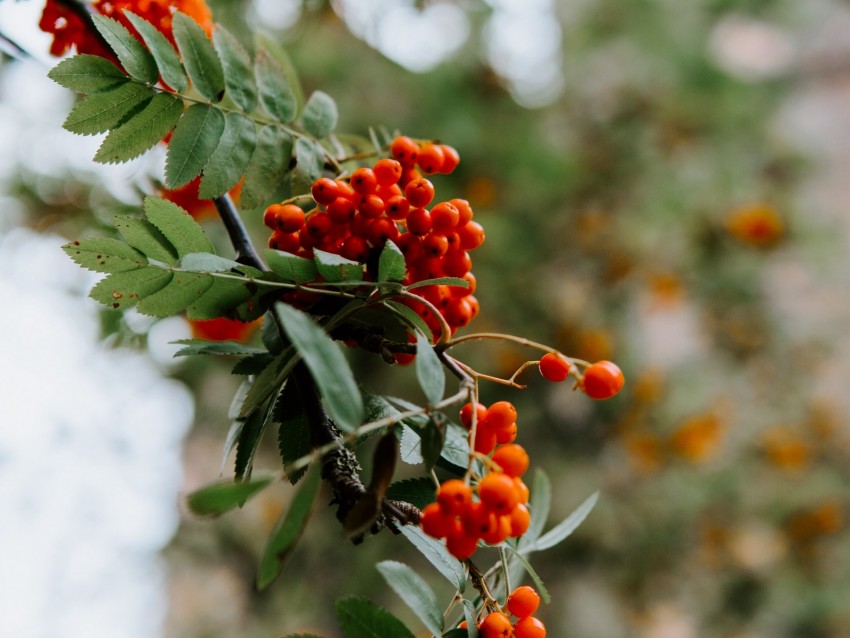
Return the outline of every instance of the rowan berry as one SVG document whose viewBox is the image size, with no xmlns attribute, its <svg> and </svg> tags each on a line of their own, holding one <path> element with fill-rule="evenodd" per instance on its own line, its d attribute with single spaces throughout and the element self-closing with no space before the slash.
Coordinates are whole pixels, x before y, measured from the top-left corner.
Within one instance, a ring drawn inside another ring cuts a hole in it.
<svg viewBox="0 0 850 638">
<path fill-rule="evenodd" d="M 443 267 L 446 275 L 454 277 L 462 277 L 471 270 L 472 263 L 469 254 L 465 251 L 457 251 L 459 252 L 448 253 L 443 260 Z"/>
<path fill-rule="evenodd" d="M 278 204 L 272 204 L 265 209 L 263 216 L 263 224 L 267 227 L 273 230 L 277 230 L 276 211 Z"/>
<path fill-rule="evenodd" d="M 355 170 L 352 174 L 350 180 L 351 187 L 356 193 L 365 194 L 374 193 L 377 188 L 377 179 L 372 169 L 364 167 Z"/>
<path fill-rule="evenodd" d="M 528 509 L 525 504 L 518 504 L 512 511 L 510 515 L 510 536 L 516 538 L 524 534 L 530 525 L 530 514 Z"/>
<path fill-rule="evenodd" d="M 311 194 L 315 202 L 322 205 L 328 205 L 339 196 L 339 188 L 337 184 L 333 179 L 323 177 L 318 179 L 312 184 L 311 190 Z"/>
<path fill-rule="evenodd" d="M 420 238 L 410 232 L 406 232 L 399 235 L 398 239 L 396 241 L 397 246 L 405 256 L 407 263 L 411 263 L 423 255 L 423 250 Z"/>
<path fill-rule="evenodd" d="M 490 545 L 498 545 L 502 543 L 511 536 L 511 515 L 505 515 L 497 516 L 491 514 L 493 521 L 489 529 L 482 533 L 481 537 L 484 542 Z"/>
<path fill-rule="evenodd" d="M 354 215 L 349 224 L 349 230 L 352 235 L 365 238 L 372 220 L 358 213 Z"/>
<path fill-rule="evenodd" d="M 475 277 L 470 271 L 460 278 L 465 280 L 469 283 L 469 287 L 455 286 L 450 286 L 452 295 L 458 297 L 466 297 L 475 293 L 477 282 Z"/>
<path fill-rule="evenodd" d="M 559 354 L 550 352 L 545 354 L 541 359 L 539 363 L 539 370 L 542 376 L 549 381 L 554 382 L 563 382 L 569 376 L 570 368 L 570 363 L 566 358 Z"/>
<path fill-rule="evenodd" d="M 345 197 L 337 197 L 327 205 L 327 212 L 333 222 L 338 223 L 350 223 L 356 212 L 355 206 L 352 199 Z"/>
<path fill-rule="evenodd" d="M 485 421 L 486 425 L 495 432 L 507 429 L 517 420 L 517 412 L 513 404 L 507 401 L 499 401 L 489 406 Z"/>
<path fill-rule="evenodd" d="M 418 178 L 410 181 L 405 187 L 404 192 L 412 207 L 421 208 L 427 206 L 433 199 L 435 192 L 434 186 L 428 179 L 422 178 Z"/>
<path fill-rule="evenodd" d="M 424 254 L 423 255 L 415 264 L 414 269 L 420 280 L 421 279 L 430 279 L 442 277 L 445 273 L 443 267 L 443 258 L 434 258 Z"/>
<path fill-rule="evenodd" d="M 403 168 L 400 162 L 393 159 L 386 158 L 378 161 L 372 169 L 379 186 L 388 186 L 395 185 L 400 179 L 403 173 Z"/>
<path fill-rule="evenodd" d="M 457 198 L 449 200 L 458 210 L 459 214 L 458 227 L 466 226 L 473 218 L 473 211 L 468 201 L 464 199 Z"/>
<path fill-rule="evenodd" d="M 467 533 L 458 520 L 455 522 L 451 530 L 446 537 L 446 542 L 447 550 L 455 557 L 461 560 L 467 559 L 475 552 L 478 542 L 478 538 Z"/>
<path fill-rule="evenodd" d="M 437 173 L 443 165 L 445 158 L 444 152 L 440 146 L 430 143 L 426 143 L 420 147 L 416 162 L 419 167 L 424 173 L 429 174 Z"/>
<path fill-rule="evenodd" d="M 371 221 L 367 230 L 366 237 L 373 246 L 383 246 L 389 240 L 394 241 L 399 237 L 399 232 L 395 222 L 386 217 L 380 217 Z"/>
<path fill-rule="evenodd" d="M 447 253 L 449 245 L 448 240 L 445 235 L 430 232 L 423 239 L 423 246 L 425 253 L 432 257 L 442 257 Z"/>
<path fill-rule="evenodd" d="M 544 625 L 539 619 L 532 617 L 528 617 L 518 620 L 514 627 L 514 634 L 515 638 L 545 638 L 546 634 L 546 630 Z"/>
<path fill-rule="evenodd" d="M 333 223 L 327 212 L 318 211 L 320 212 L 315 212 L 306 219 L 305 223 L 305 227 L 307 231 L 313 238 L 318 239 L 327 234 L 330 230 Z"/>
<path fill-rule="evenodd" d="M 441 484 L 437 496 L 437 502 L 444 511 L 449 514 L 458 515 L 462 514 L 472 501 L 472 490 L 465 482 L 459 479 L 450 479 Z"/>
<path fill-rule="evenodd" d="M 509 515 L 518 503 L 518 494 L 512 478 L 502 473 L 490 473 L 480 480 L 478 487 L 479 497 L 486 508 L 498 515 Z"/>
<path fill-rule="evenodd" d="M 509 444 L 515 442 L 518 432 L 518 427 L 516 423 L 512 423 L 510 427 L 504 430 L 501 430 L 496 433 L 496 439 L 498 444 Z M 469 301 L 467 298 L 467 302 L 469 305 Z"/>
<path fill-rule="evenodd" d="M 432 225 L 434 230 L 441 233 L 449 232 L 457 226 L 459 218 L 459 213 L 457 208 L 452 204 L 448 202 L 442 202 L 431 208 Z"/>
<path fill-rule="evenodd" d="M 445 512 L 438 503 L 431 503 L 423 508 L 420 523 L 422 530 L 427 534 L 435 538 L 444 538 L 448 536 L 454 528 L 455 521 L 453 516 Z"/>
<path fill-rule="evenodd" d="M 394 158 L 404 166 L 412 166 L 416 161 L 419 151 L 419 146 L 412 138 L 405 136 L 400 136 L 391 141 L 390 148 L 390 152 Z"/>
<path fill-rule="evenodd" d="M 469 251 L 473 250 L 481 246 L 485 240 L 485 235 L 483 227 L 478 223 L 474 221 L 470 221 L 467 223 L 459 226 L 457 231 L 459 235 L 462 249 Z"/>
<path fill-rule="evenodd" d="M 477 426 L 475 439 L 473 447 L 475 452 L 486 455 L 493 451 L 497 443 L 496 437 L 496 433 L 483 422 L 479 422 Z"/>
<path fill-rule="evenodd" d="M 415 208 L 409 211 L 406 220 L 406 224 L 408 231 L 414 235 L 423 236 L 427 235 L 431 231 L 432 225 L 430 211 L 425 208 Z"/>
<path fill-rule="evenodd" d="M 476 423 L 479 423 L 483 420 L 487 412 L 487 408 L 481 403 L 474 403 L 470 402 L 461 407 L 460 414 L 460 418 L 461 424 L 469 430 L 472 425 L 474 415 Z"/>
<path fill-rule="evenodd" d="M 374 193 L 369 193 L 371 194 L 361 195 L 355 199 L 355 205 L 360 213 L 366 217 L 373 218 L 377 218 L 383 214 L 386 206 L 384 200 Z"/>
<path fill-rule="evenodd" d="M 385 202 L 385 214 L 393 220 L 403 220 L 407 217 L 410 210 L 410 204 L 406 197 L 402 195 L 398 195 L 392 197 Z"/>
<path fill-rule="evenodd" d="M 295 253 L 299 249 L 300 245 L 299 237 L 298 233 L 285 233 L 277 230 L 272 233 L 267 245 L 272 249 L 291 253 Z"/>
<path fill-rule="evenodd" d="M 471 304 L 465 297 L 450 297 L 443 314 L 446 320 L 451 326 L 458 328 L 466 327 L 471 321 L 473 317 L 473 309 Z M 497 431 L 497 443 L 499 433 Z"/>
<path fill-rule="evenodd" d="M 438 172 L 442 174 L 451 174 L 460 163 L 460 156 L 456 149 L 447 145 L 443 144 L 438 147 L 443 151 L 444 158 Z"/>
<path fill-rule="evenodd" d="M 507 608 L 509 612 L 518 618 L 526 618 L 533 615 L 538 609 L 540 602 L 540 597 L 533 587 L 525 585 L 516 588 L 509 596 L 507 602 Z"/>
<path fill-rule="evenodd" d="M 512 443 L 500 446 L 494 453 L 492 458 L 493 462 L 500 466 L 505 474 L 513 478 L 521 477 L 526 471 L 530 462 L 528 454 L 523 447 L 517 444 Z"/>
<path fill-rule="evenodd" d="M 491 612 L 484 618 L 478 628 L 481 638 L 511 638 L 513 635 L 513 628 L 508 616 L 500 612 Z"/>
<path fill-rule="evenodd" d="M 369 253 L 369 247 L 367 241 L 363 238 L 356 236 L 351 236 L 344 240 L 340 250 L 340 254 L 347 259 L 363 263 L 367 260 Z"/>
<path fill-rule="evenodd" d="M 617 365 L 609 361 L 600 361 L 590 365 L 585 369 L 581 386 L 585 393 L 591 398 L 601 400 L 610 398 L 617 394 L 622 388 L 624 384 L 624 375 Z"/>
<path fill-rule="evenodd" d="M 376 194 L 380 197 L 386 202 L 394 197 L 403 196 L 403 191 L 398 184 L 393 184 L 389 186 L 383 186 L 379 184 Z"/>
<path fill-rule="evenodd" d="M 338 197 L 345 197 L 350 199 L 354 197 L 355 192 L 350 183 L 342 179 L 336 179 L 335 182 L 337 186 L 338 192 Z"/>
<path fill-rule="evenodd" d="M 518 477 L 514 477 L 514 483 L 517 490 L 518 497 L 518 501 L 519 505 L 523 505 L 527 504 L 530 496 L 530 491 L 527 485 Z"/>
<path fill-rule="evenodd" d="M 480 538 L 494 528 L 496 524 L 496 520 L 495 515 L 491 512 L 479 501 L 472 501 L 465 509 L 460 516 L 461 523 L 465 531 L 468 535 Z"/>
</svg>

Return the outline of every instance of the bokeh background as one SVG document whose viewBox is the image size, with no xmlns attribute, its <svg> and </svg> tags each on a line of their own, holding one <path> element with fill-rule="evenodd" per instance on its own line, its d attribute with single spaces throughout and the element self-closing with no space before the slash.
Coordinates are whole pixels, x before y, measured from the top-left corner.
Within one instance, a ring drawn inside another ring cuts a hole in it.
<svg viewBox="0 0 850 638">
<path fill-rule="evenodd" d="M 470 200 L 488 238 L 473 260 L 482 312 L 470 329 L 510 332 L 555 345 L 570 356 L 618 361 L 627 376 L 626 390 L 601 404 L 528 373 L 524 392 L 483 386 L 485 401 L 510 398 L 521 413 L 520 441 L 554 482 L 553 524 L 597 489 L 600 504 L 573 536 L 535 561 L 554 601 L 540 613 L 552 636 L 579 638 L 845 638 L 850 635 L 850 535 L 847 528 L 850 463 L 850 251 L 850 4 L 837 0 L 560 0 L 370 1 L 222 0 L 211 3 L 217 19 L 242 38 L 259 28 L 286 47 L 307 90 L 322 89 L 338 100 L 342 131 L 362 134 L 377 126 L 454 145 L 463 163 L 437 189 Z M 401 540 L 385 533 L 356 547 L 341 542 L 331 510 L 320 508 L 279 582 L 260 595 L 253 590 L 254 571 L 266 536 L 292 493 L 281 484 L 241 510 L 214 521 L 197 521 L 183 511 L 181 495 L 219 477 L 230 397 L 238 384 L 225 362 L 172 359 L 172 340 L 190 335 L 182 318 L 160 321 L 99 311 L 84 295 L 92 281 L 57 250 L 66 238 L 101 231 L 111 218 L 157 190 L 162 158 L 158 154 L 122 167 L 96 167 L 90 160 L 99 140 L 75 137 L 59 129 L 73 97 L 43 78 L 50 65 L 46 37 L 34 30 L 41 2 L 0 0 L 0 32 L 22 43 L 35 59 L 4 57 L 0 66 L 0 352 L 0 493 L 7 510 L 0 534 L 0 626 L 19 636 L 274 636 L 302 630 L 336 637 L 332 600 L 347 593 L 362 592 L 417 625 L 372 567 L 375 561 L 395 557 L 421 566 L 440 593 L 451 594 Z M 463 356 L 481 370 L 506 376 L 534 353 L 490 344 L 464 347 Z M 368 385 L 380 391 L 413 392 L 412 371 L 356 360 Z M 278 463 L 272 436 L 258 465 Z M 260 219 L 249 220 L 258 243 L 265 241 Z M 222 234 L 212 216 L 204 222 L 213 236 Z"/>
</svg>

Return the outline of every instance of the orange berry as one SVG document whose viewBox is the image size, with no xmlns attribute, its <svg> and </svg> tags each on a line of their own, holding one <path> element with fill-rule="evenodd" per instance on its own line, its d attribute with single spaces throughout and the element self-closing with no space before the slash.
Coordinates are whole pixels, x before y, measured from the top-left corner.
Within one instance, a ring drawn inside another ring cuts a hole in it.
<svg viewBox="0 0 850 638">
<path fill-rule="evenodd" d="M 437 501 L 442 509 L 449 514 L 458 515 L 462 514 L 472 501 L 472 490 L 465 482 L 459 479 L 450 479 L 441 484 L 437 497 Z"/>
<path fill-rule="evenodd" d="M 482 534 L 482 540 L 489 545 L 497 545 L 505 541 L 511 534 L 512 525 L 511 522 L 511 517 L 507 515 L 501 516 L 494 516 L 492 526 Z"/>
<path fill-rule="evenodd" d="M 525 533 L 530 525 L 530 513 L 527 507 L 523 504 L 518 504 L 510 514 L 510 537 L 517 538 Z"/>
<path fill-rule="evenodd" d="M 617 365 L 609 361 L 600 361 L 590 365 L 585 369 L 582 384 L 582 388 L 588 397 L 599 400 L 602 400 L 610 398 L 617 394 L 622 388 L 624 384 L 624 375 Z"/>
<path fill-rule="evenodd" d="M 443 264 L 444 270 L 447 276 L 456 277 L 462 277 L 470 271 L 472 265 L 471 258 L 467 251 L 457 251 L 452 253 L 448 253 L 443 259 Z"/>
<path fill-rule="evenodd" d="M 517 420 L 517 412 L 513 404 L 507 401 L 498 401 L 488 408 L 485 421 L 488 427 L 495 432 L 508 429 Z"/>
<path fill-rule="evenodd" d="M 517 488 L 518 498 L 518 502 L 521 506 L 527 504 L 530 496 L 530 491 L 527 485 L 523 482 L 521 478 L 515 477 L 514 480 L 515 487 Z"/>
<path fill-rule="evenodd" d="M 515 638 L 545 638 L 546 634 L 546 630 L 544 625 L 539 619 L 532 617 L 527 617 L 519 620 L 514 627 Z"/>
<path fill-rule="evenodd" d="M 521 477 L 527 469 L 529 464 L 529 456 L 523 447 L 514 443 L 500 446 L 493 455 L 492 460 L 501 467 L 504 473 L 511 477 Z"/>
<path fill-rule="evenodd" d="M 440 174 L 451 174 L 460 163 L 460 156 L 456 149 L 450 146 L 444 144 L 439 146 L 443 153 L 444 157 L 443 161 L 438 171 Z"/>
<path fill-rule="evenodd" d="M 460 421 L 467 429 L 471 429 L 474 411 L 476 422 L 479 423 L 483 420 L 487 412 L 487 408 L 481 403 L 474 403 L 470 402 L 461 407 L 460 413 Z"/>
<path fill-rule="evenodd" d="M 403 168 L 400 162 L 393 159 L 386 158 L 377 161 L 372 170 L 380 187 L 381 186 L 386 187 L 394 185 L 399 181 L 403 173 Z"/>
<path fill-rule="evenodd" d="M 420 207 L 409 211 L 406 220 L 406 225 L 409 232 L 416 236 L 425 236 L 430 232 L 432 225 L 430 210 Z"/>
<path fill-rule="evenodd" d="M 490 473 L 481 480 L 478 487 L 479 495 L 482 503 L 491 511 L 499 515 L 508 515 L 517 505 L 519 499 L 516 488 L 512 478 L 503 473 Z"/>
<path fill-rule="evenodd" d="M 454 529 L 454 517 L 444 511 L 438 503 L 431 503 L 422 510 L 422 515 L 420 521 L 420 526 L 425 533 L 435 538 L 444 538 Z"/>
<path fill-rule="evenodd" d="M 410 202 L 402 195 L 398 195 L 392 197 L 386 201 L 385 208 L 385 212 L 387 216 L 394 220 L 402 220 L 406 218 L 410 210 Z"/>
<path fill-rule="evenodd" d="M 305 219 L 305 213 L 299 206 L 292 204 L 286 204 L 277 206 L 275 213 L 275 217 L 277 225 L 277 229 L 283 232 L 288 233 L 295 232 L 299 230 L 303 224 Z"/>
<path fill-rule="evenodd" d="M 354 170 L 351 176 L 350 181 L 351 188 L 357 193 L 362 194 L 369 194 L 375 192 L 378 184 L 377 179 L 372 169 L 364 167 Z"/>
<path fill-rule="evenodd" d="M 518 618 L 526 618 L 533 615 L 538 609 L 540 602 L 540 597 L 533 587 L 525 585 L 516 588 L 510 595 L 507 601 L 507 608 L 509 612 Z"/>
<path fill-rule="evenodd" d="M 416 161 L 419 151 L 419 146 L 412 138 L 405 136 L 398 136 L 390 143 L 390 152 L 394 158 L 404 166 L 412 166 Z"/>
<path fill-rule="evenodd" d="M 491 512 L 479 501 L 473 501 L 467 507 L 460 517 L 461 524 L 468 535 L 480 538 L 491 531 L 496 525 L 496 516 Z"/>
<path fill-rule="evenodd" d="M 336 199 L 339 195 L 339 188 L 335 180 L 325 177 L 317 179 L 312 185 L 311 190 L 311 194 L 315 202 L 322 205 L 327 205 Z"/>
<path fill-rule="evenodd" d="M 457 226 L 459 218 L 459 212 L 457 208 L 449 202 L 441 202 L 434 206 L 431 210 L 432 225 L 434 230 L 439 233 L 445 233 L 451 230 Z"/>
<path fill-rule="evenodd" d="M 508 616 L 500 612 L 492 612 L 486 616 L 478 627 L 481 638 L 511 638 L 513 635 L 513 628 Z"/>
<path fill-rule="evenodd" d="M 300 247 L 299 233 L 284 233 L 278 230 L 274 231 L 269 239 L 268 244 L 269 248 L 294 254 Z"/>
<path fill-rule="evenodd" d="M 445 155 L 443 149 L 438 145 L 427 143 L 420 147 L 416 162 L 420 169 L 427 174 L 432 174 L 438 172 L 442 166 L 445 160 Z"/>
<path fill-rule="evenodd" d="M 433 184 L 428 179 L 422 178 L 418 178 L 410 181 L 405 187 L 404 192 L 412 207 L 419 208 L 427 206 L 433 199 L 435 192 Z"/>
<path fill-rule="evenodd" d="M 549 381 L 554 382 L 563 382 L 569 375 L 570 367 L 570 363 L 566 358 L 559 354 L 555 353 L 546 353 L 541 359 L 539 363 L 539 370 L 542 376 Z"/>
<path fill-rule="evenodd" d="M 478 222 L 470 221 L 464 225 L 459 222 L 457 231 L 460 238 L 462 248 L 467 251 L 474 250 L 482 245 L 485 240 L 485 235 L 484 228 Z"/>
<path fill-rule="evenodd" d="M 486 455 L 493 451 L 497 443 L 496 434 L 491 428 L 487 426 L 485 422 L 479 422 L 476 429 L 476 434 L 474 444 L 474 451 Z"/>
<path fill-rule="evenodd" d="M 456 521 L 452 529 L 446 538 L 446 545 L 449 552 L 455 557 L 461 560 L 468 558 L 476 551 L 478 541 L 477 537 L 468 534 L 462 526 Z"/>
<path fill-rule="evenodd" d="M 518 427 L 516 423 L 512 423 L 510 427 L 504 430 L 501 430 L 496 433 L 496 440 L 498 444 L 508 444 L 513 443 L 516 439 L 518 431 Z"/>
<path fill-rule="evenodd" d="M 455 198 L 449 201 L 458 209 L 459 213 L 458 227 L 464 227 L 473 219 L 473 211 L 468 201 L 464 199 Z"/>
</svg>

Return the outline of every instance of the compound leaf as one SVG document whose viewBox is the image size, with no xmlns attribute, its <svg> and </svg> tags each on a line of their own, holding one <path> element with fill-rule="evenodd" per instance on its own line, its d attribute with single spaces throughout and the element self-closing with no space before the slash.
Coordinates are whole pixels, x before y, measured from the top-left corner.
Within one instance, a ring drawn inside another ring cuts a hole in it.
<svg viewBox="0 0 850 638">
<path fill-rule="evenodd" d="M 90 94 L 113 87 L 117 84 L 127 82 L 127 76 L 109 60 L 95 55 L 81 54 L 63 60 L 48 73 L 48 77 L 64 87 L 82 94 Z"/>
<path fill-rule="evenodd" d="M 596 492 L 589 497 L 561 522 L 546 533 L 541 536 L 528 548 L 523 548 L 526 553 L 533 551 L 541 551 L 553 547 L 568 537 L 585 519 L 596 505 L 599 494 Z"/>
<path fill-rule="evenodd" d="M 404 279 L 406 275 L 406 265 L 404 256 L 396 244 L 391 241 L 387 241 L 380 254 L 378 268 L 378 281 L 400 281 Z"/>
<path fill-rule="evenodd" d="M 217 54 L 203 28 L 189 16 L 179 11 L 174 14 L 173 21 L 173 34 L 190 80 L 199 93 L 212 102 L 217 102 L 222 99 L 225 86 L 223 69 Z"/>
<path fill-rule="evenodd" d="M 177 263 L 177 256 L 172 246 L 157 228 L 147 220 L 139 217 L 121 216 L 114 216 L 114 225 L 127 243 L 151 259 L 173 266 Z"/>
<path fill-rule="evenodd" d="M 178 92 L 182 93 L 188 90 L 188 82 L 185 70 L 175 49 L 162 32 L 157 29 L 154 25 L 132 12 L 125 9 L 124 14 L 130 21 L 134 27 L 138 31 L 155 60 L 164 83 Z"/>
<path fill-rule="evenodd" d="M 90 135 L 106 132 L 121 123 L 129 113 L 152 96 L 151 90 L 137 83 L 127 81 L 100 92 L 90 95 L 77 103 L 72 109 L 63 124 L 63 128 L 75 134 Z"/>
<path fill-rule="evenodd" d="M 415 367 L 418 381 L 430 405 L 436 405 L 443 397 L 445 389 L 445 371 L 430 341 L 421 333 L 417 330 L 416 334 L 417 344 L 417 355 L 415 361 Z"/>
<path fill-rule="evenodd" d="M 456 589 L 462 591 L 466 581 L 466 573 L 460 561 L 449 553 L 444 543 L 425 534 L 418 526 L 404 525 L 398 528 L 402 535 L 422 553 L 425 557 Z"/>
<path fill-rule="evenodd" d="M 275 201 L 280 201 L 285 177 L 288 171 L 293 145 L 290 135 L 276 126 L 264 126 L 259 131 L 257 143 L 246 172 L 241 197 L 243 209 L 248 210 L 266 206 Z"/>
<path fill-rule="evenodd" d="M 65 244 L 62 248 L 76 263 L 83 267 L 97 272 L 112 273 L 133 270 L 147 266 L 148 262 L 144 255 L 126 243 L 116 239 L 108 238 L 89 238 Z"/>
<path fill-rule="evenodd" d="M 227 93 L 234 102 L 247 113 L 253 112 L 257 105 L 257 89 L 254 79 L 254 73 L 251 60 L 247 52 L 231 33 L 221 26 L 216 24 L 213 34 L 213 43 L 222 63 Z"/>
<path fill-rule="evenodd" d="M 363 276 L 363 265 L 358 262 L 353 261 L 336 254 L 323 251 L 318 249 L 314 249 L 314 259 L 318 272 L 325 280 L 329 282 L 352 281 L 361 280 Z"/>
<path fill-rule="evenodd" d="M 421 509 L 435 500 L 435 489 L 433 480 L 429 477 L 417 477 L 398 481 L 391 484 L 387 490 L 386 495 L 387 499 L 403 501 L 407 502 Z"/>
<path fill-rule="evenodd" d="M 115 309 L 126 309 L 135 305 L 141 299 L 153 294 L 167 285 L 171 280 L 173 273 L 153 266 L 134 270 L 111 274 L 102 280 L 92 289 L 90 296 L 101 303 Z"/>
<path fill-rule="evenodd" d="M 225 127 L 225 118 L 220 110 L 203 104 L 193 104 L 185 112 L 178 122 L 168 148 L 165 171 L 165 180 L 168 187 L 174 189 L 185 185 L 198 175 L 207 163 L 218 145 Z"/>
<path fill-rule="evenodd" d="M 225 115 L 224 130 L 216 148 L 205 167 L 199 190 L 199 197 L 204 198 L 212 198 L 222 195 L 236 185 L 245 173 L 256 145 L 257 139 L 256 125 L 247 117 L 237 112 L 230 112 Z"/>
<path fill-rule="evenodd" d="M 158 93 L 138 112 L 134 114 L 117 128 L 113 129 L 102 143 L 93 159 L 100 163 L 120 163 L 135 158 L 151 148 L 172 130 L 183 112 L 182 101 L 168 94 Z"/>
<path fill-rule="evenodd" d="M 309 427 L 301 395 L 301 391 L 294 379 L 290 379 L 278 397 L 275 405 L 274 420 L 279 423 L 278 442 L 279 450 L 285 471 L 289 471 L 289 466 L 298 459 L 310 453 L 312 448 Z M 289 475 L 290 483 L 295 484 L 302 477 L 307 468 L 296 471 Z"/>
<path fill-rule="evenodd" d="M 213 247 L 200 225 L 193 219 L 189 213 L 177 205 L 169 201 L 148 196 L 144 201 L 144 210 L 148 220 L 157 228 L 176 250 L 178 257 L 182 257 L 187 254 L 203 252 L 214 253 Z"/>
<path fill-rule="evenodd" d="M 314 261 L 285 252 L 272 249 L 267 249 L 265 255 L 270 269 L 277 275 L 286 281 L 291 281 L 297 283 L 304 283 L 314 281 L 318 275 L 317 265 Z"/>
<path fill-rule="evenodd" d="M 146 83 L 155 84 L 159 75 L 156 62 L 150 52 L 117 20 L 94 13 L 91 18 L 94 25 L 113 50 L 121 64 L 131 77 Z"/>
<path fill-rule="evenodd" d="M 203 273 L 175 272 L 173 278 L 165 287 L 141 300 L 138 305 L 138 310 L 143 314 L 159 317 L 171 316 L 179 313 L 197 301 L 213 284 L 214 280 L 211 275 Z"/>
</svg>

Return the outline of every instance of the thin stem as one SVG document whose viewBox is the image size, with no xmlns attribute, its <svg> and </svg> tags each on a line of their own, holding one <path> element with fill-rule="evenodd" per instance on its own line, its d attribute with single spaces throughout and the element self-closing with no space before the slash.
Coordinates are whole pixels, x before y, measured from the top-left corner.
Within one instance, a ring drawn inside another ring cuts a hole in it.
<svg viewBox="0 0 850 638">
<path fill-rule="evenodd" d="M 512 590 L 510 572 L 507 560 L 507 554 L 504 546 L 500 546 L 499 551 L 500 559 L 505 581 L 505 591 L 506 601 L 507 603 L 507 598 Z"/>
<path fill-rule="evenodd" d="M 451 329 L 448 323 L 439 310 L 434 304 L 422 297 L 406 290 L 402 290 L 398 293 L 403 297 L 410 298 L 428 307 L 435 315 L 440 323 L 441 336 L 438 342 L 435 346 L 436 349 L 441 344 L 446 344 L 451 335 Z M 445 350 L 445 345 L 440 349 Z"/>
<path fill-rule="evenodd" d="M 499 611 L 499 607 L 488 586 L 485 577 L 477 566 L 469 559 L 465 561 L 469 571 L 470 579 L 473 585 L 480 593 L 485 606 L 491 611 Z"/>
<path fill-rule="evenodd" d="M 553 347 L 521 337 L 513 335 L 501 333 L 472 333 L 452 339 L 438 346 L 444 351 L 465 342 L 479 340 L 497 340 L 510 342 L 529 347 L 545 352 L 558 354 L 564 357 L 572 363 L 584 366 L 592 365 L 589 362 L 565 355 Z"/>
</svg>

